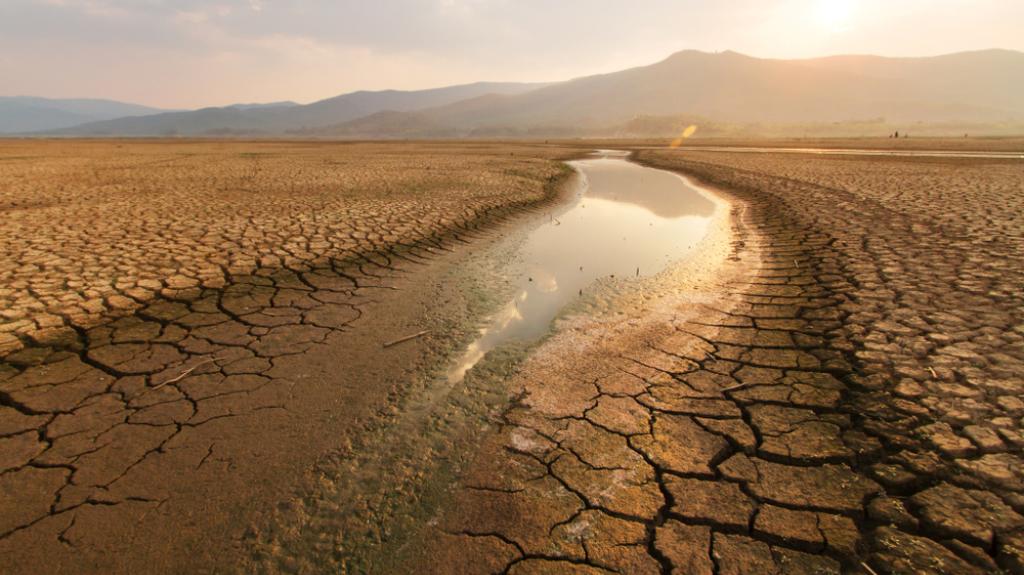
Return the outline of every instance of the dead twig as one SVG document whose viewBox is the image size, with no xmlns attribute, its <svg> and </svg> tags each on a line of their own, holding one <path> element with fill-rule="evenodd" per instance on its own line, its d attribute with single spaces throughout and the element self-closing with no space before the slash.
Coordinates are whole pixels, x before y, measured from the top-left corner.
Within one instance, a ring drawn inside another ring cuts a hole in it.
<svg viewBox="0 0 1024 575">
<path fill-rule="evenodd" d="M 149 388 L 149 390 L 154 390 L 159 389 L 166 385 L 179 381 L 187 376 L 199 367 L 215 362 L 215 358 L 210 358 L 194 365 L 175 377 L 167 380 L 153 387 Z"/>
<path fill-rule="evenodd" d="M 861 563 L 860 563 L 864 570 L 871 575 L 878 575 L 878 573 L 870 567 L 867 563 L 862 561 Z"/>
<path fill-rule="evenodd" d="M 383 344 L 383 348 L 388 348 L 401 343 L 414 339 L 418 338 L 430 333 L 430 330 L 423 330 L 414 334 L 403 337 Z"/>
</svg>

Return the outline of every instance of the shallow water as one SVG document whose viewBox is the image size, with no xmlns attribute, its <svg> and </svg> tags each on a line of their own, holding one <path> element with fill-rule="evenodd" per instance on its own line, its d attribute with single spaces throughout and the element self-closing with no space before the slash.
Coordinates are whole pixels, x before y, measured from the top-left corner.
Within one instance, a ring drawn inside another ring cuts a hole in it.
<svg viewBox="0 0 1024 575">
<path fill-rule="evenodd" d="M 448 374 L 449 381 L 458 381 L 489 351 L 506 342 L 536 340 L 547 332 L 553 319 L 565 305 L 582 296 L 600 278 L 633 278 L 655 275 L 671 263 L 685 257 L 707 232 L 715 204 L 683 178 L 673 173 L 644 167 L 627 161 L 622 153 L 601 150 L 595 158 L 570 163 L 582 176 L 582 191 L 569 209 L 530 232 L 518 253 L 523 273 L 517 280 L 516 295 L 494 316 Z"/>
<path fill-rule="evenodd" d="M 850 155 L 873 156 L 906 157 L 966 158 L 1005 159 L 1024 159 L 1024 153 L 1018 152 L 988 152 L 945 150 L 906 150 L 882 149 L 805 148 L 742 147 L 709 146 L 685 146 L 678 150 L 733 152 L 742 153 L 789 153 L 827 155 Z"/>
</svg>

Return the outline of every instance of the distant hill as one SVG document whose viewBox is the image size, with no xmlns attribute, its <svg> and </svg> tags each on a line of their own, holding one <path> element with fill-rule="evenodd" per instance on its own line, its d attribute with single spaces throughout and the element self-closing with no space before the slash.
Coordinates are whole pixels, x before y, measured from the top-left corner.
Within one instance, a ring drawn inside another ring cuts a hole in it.
<svg viewBox="0 0 1024 575">
<path fill-rule="evenodd" d="M 410 127 L 436 126 L 437 131 L 461 136 L 570 135 L 612 135 L 643 117 L 702 117 L 718 122 L 750 124 L 785 124 L 835 122 L 1000 122 L 1024 120 L 1024 53 L 993 50 L 923 58 L 888 58 L 873 56 L 844 56 L 803 60 L 758 59 L 733 52 L 711 53 L 683 51 L 655 64 L 613 73 L 580 78 L 517 95 L 489 95 L 408 114 L 407 123 L 392 115 L 378 125 L 366 118 L 321 129 L 324 136 L 379 137 L 406 137 Z"/>
<path fill-rule="evenodd" d="M 226 107 L 244 110 L 250 110 L 274 108 L 288 108 L 300 106 L 298 103 L 290 101 L 278 101 L 280 102 L 258 103 L 248 103 L 234 104 Z"/>
<path fill-rule="evenodd" d="M 541 87 L 546 84 L 496 83 L 478 83 L 415 91 L 359 91 L 304 105 L 241 105 L 118 119 L 89 123 L 55 132 L 64 135 L 96 136 L 107 135 L 146 136 L 175 135 L 247 135 L 299 133 L 353 120 L 384 111 L 404 112 L 443 105 L 488 94 L 516 94 Z"/>
<path fill-rule="evenodd" d="M 47 133 L 84 136 L 168 136 L 295 135 L 338 138 L 661 136 L 678 132 L 680 124 L 697 123 L 703 135 L 748 133 L 803 134 L 885 133 L 891 126 L 913 124 L 917 133 L 927 132 L 924 126 L 947 131 L 1019 130 L 1024 124 L 1024 52 L 990 50 L 917 58 L 892 58 L 860 55 L 790 60 L 756 58 L 733 52 L 709 53 L 690 50 L 679 52 L 655 64 L 549 84 L 480 83 L 417 91 L 360 91 L 302 106 L 289 102 L 260 105 L 242 105 L 96 121 Z"/>
<path fill-rule="evenodd" d="M 54 99 L 25 96 L 0 97 L 0 133 L 13 133 L 52 130 L 71 127 L 87 122 L 106 120 L 129 116 L 137 116 L 158 113 L 164 110 L 134 104 L 102 99 Z"/>
</svg>

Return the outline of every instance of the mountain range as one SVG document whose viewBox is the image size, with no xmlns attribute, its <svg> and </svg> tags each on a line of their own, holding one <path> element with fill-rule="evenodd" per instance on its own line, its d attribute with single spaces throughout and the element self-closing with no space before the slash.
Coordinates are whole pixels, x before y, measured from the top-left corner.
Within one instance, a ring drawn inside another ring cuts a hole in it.
<svg viewBox="0 0 1024 575">
<path fill-rule="evenodd" d="M 611 135 L 663 135 L 690 121 L 705 126 L 762 126 L 855 123 L 877 124 L 916 123 L 989 125 L 1024 123 L 1024 53 L 1005 50 L 988 50 L 918 58 L 893 58 L 874 56 L 840 56 L 796 60 L 762 59 L 731 52 L 709 53 L 690 50 L 679 52 L 651 65 L 548 84 L 480 83 L 417 91 L 354 92 L 303 106 L 289 102 L 255 106 L 246 105 L 105 119 L 49 131 L 50 135 L 115 136 L 298 135 L 320 137 L 367 138 L 488 137 Z"/>
<path fill-rule="evenodd" d="M 542 84 L 480 82 L 471 84 L 416 91 L 358 91 L 304 105 L 284 102 L 277 105 L 239 105 L 125 118 L 87 123 L 70 129 L 56 131 L 57 135 L 105 136 L 193 136 L 216 135 L 265 135 L 310 132 L 335 124 L 354 120 L 383 111 L 404 112 L 442 106 L 488 94 L 509 95 L 525 92 L 546 86 Z"/>
<path fill-rule="evenodd" d="M 73 127 L 84 123 L 126 117 L 156 114 L 165 111 L 155 108 L 103 99 L 55 99 L 26 96 L 0 97 L 0 133 L 12 133 L 54 130 Z"/>
</svg>

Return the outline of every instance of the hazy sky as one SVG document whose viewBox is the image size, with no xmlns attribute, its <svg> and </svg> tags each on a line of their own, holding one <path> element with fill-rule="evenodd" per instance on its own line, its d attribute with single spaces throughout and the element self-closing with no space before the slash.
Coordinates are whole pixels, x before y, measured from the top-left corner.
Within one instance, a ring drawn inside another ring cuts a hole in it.
<svg viewBox="0 0 1024 575">
<path fill-rule="evenodd" d="M 1024 0 L 329 0 L 0 0 L 0 95 L 39 95 L 53 97 L 103 97 L 165 107 L 194 107 L 256 101 L 292 100 L 307 102 L 358 89 L 412 89 L 483 80 L 549 81 L 652 63 L 680 49 L 733 50 L 760 57 L 807 57 L 844 53 L 924 55 L 997 47 L 1024 51 Z"/>
</svg>

